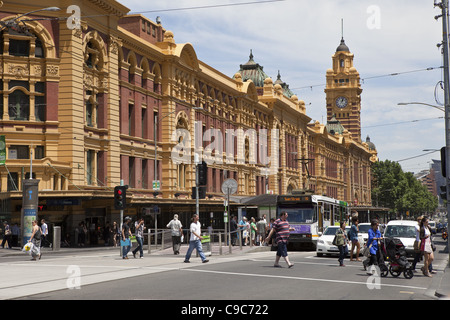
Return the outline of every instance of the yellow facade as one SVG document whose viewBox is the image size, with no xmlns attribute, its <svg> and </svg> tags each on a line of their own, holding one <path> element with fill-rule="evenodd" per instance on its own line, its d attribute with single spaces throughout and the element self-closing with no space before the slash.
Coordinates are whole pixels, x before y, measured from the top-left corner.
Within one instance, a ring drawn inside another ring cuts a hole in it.
<svg viewBox="0 0 450 320">
<path fill-rule="evenodd" d="M 349 74 L 351 88 L 335 87 L 334 80 L 341 73 L 327 72 L 327 107 L 333 108 L 337 95 L 346 95 L 356 111 L 351 111 L 353 122 L 344 123 L 350 128 L 341 134 L 329 134 L 324 124 L 310 122 L 304 102 L 296 96 L 286 97 L 281 86 L 268 77 L 260 87 L 236 74 L 232 79 L 199 60 L 192 44 L 177 44 L 172 32 L 140 15 L 126 15 L 130 10 L 116 1 L 104 0 L 55 1 L 45 0 L 39 3 L 40 8 L 60 6 L 59 12 L 40 12 L 27 16 L 46 19 L 23 22 L 34 36 L 15 34 L 4 28 L 3 39 L 3 53 L 0 57 L 3 88 L 3 115 L 0 135 L 5 135 L 7 152 L 6 165 L 0 167 L 3 214 L 9 213 L 15 221 L 20 215 L 21 181 L 29 171 L 31 150 L 33 150 L 33 176 L 39 180 L 39 198 L 45 209 L 39 213 L 56 223 L 66 223 L 69 230 L 88 217 L 98 228 L 103 223 L 117 219 L 119 212 L 112 207 L 113 188 L 121 182 L 130 186 L 128 192 L 129 214 L 143 215 L 156 205 L 163 208 L 163 220 L 171 217 L 175 210 L 183 210 L 190 215 L 194 201 L 190 198 L 195 181 L 193 154 L 197 150 L 211 162 L 208 173 L 207 198 L 201 202 L 204 213 L 223 210 L 223 196 L 220 185 L 227 178 L 235 178 L 239 184 L 237 196 L 246 197 L 270 192 L 284 194 L 296 189 L 313 188 L 317 193 L 329 195 L 348 202 L 370 205 L 370 158 L 377 154 L 361 141 L 359 112 L 361 92 L 358 75 L 352 64 L 352 54 L 345 53 L 345 74 Z M 233 148 L 227 148 L 227 142 L 223 141 L 223 149 L 208 153 L 208 142 L 201 141 L 201 135 L 210 129 L 234 130 L 237 134 Z M 14 4 L 4 3 L 0 10 L 0 19 L 7 22 L 20 14 L 38 9 L 28 0 L 18 0 Z M 255 151 L 252 137 L 244 134 L 253 130 L 258 134 L 266 129 L 268 133 L 267 157 L 272 157 L 272 163 L 265 162 Z M 181 151 L 191 162 L 173 162 L 173 150 L 185 137 L 172 138 L 177 129 L 188 131 L 193 144 Z M 11 118 L 12 94 L 27 100 L 28 116 L 22 119 Z M 80 28 L 69 29 L 67 23 L 67 19 L 66 7 L 76 5 L 83 9 Z M 15 40 L 29 41 L 30 51 L 25 55 L 15 55 L 8 47 Z M 35 106 L 45 105 L 46 117 L 41 119 Z M 154 179 L 161 181 L 161 189 L 156 192 L 151 188 Z M 279 137 L 276 151 L 271 138 L 276 132 Z M 195 136 L 195 123 L 201 123 L 200 136 Z M 36 47 L 42 48 L 43 54 L 35 54 Z M 334 55 L 333 64 L 338 63 L 339 57 Z M 45 83 L 46 92 L 41 91 L 41 83 Z M 308 177 L 305 164 L 311 173 Z M 194 149 L 195 141 L 200 149 Z"/>
</svg>

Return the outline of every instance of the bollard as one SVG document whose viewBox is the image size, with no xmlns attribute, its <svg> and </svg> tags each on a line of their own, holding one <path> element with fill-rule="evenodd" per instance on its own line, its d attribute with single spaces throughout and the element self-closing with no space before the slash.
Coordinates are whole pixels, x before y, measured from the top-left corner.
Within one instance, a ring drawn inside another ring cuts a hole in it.
<svg viewBox="0 0 450 320">
<path fill-rule="evenodd" d="M 243 230 L 239 230 L 239 244 L 241 252 L 243 250 L 242 243 Z"/>
<path fill-rule="evenodd" d="M 152 231 L 148 230 L 148 254 L 151 254 L 151 232 Z"/>
<path fill-rule="evenodd" d="M 54 226 L 53 229 L 53 240 L 52 251 L 58 251 L 60 250 L 61 236 L 61 227 L 59 226 Z"/>
</svg>

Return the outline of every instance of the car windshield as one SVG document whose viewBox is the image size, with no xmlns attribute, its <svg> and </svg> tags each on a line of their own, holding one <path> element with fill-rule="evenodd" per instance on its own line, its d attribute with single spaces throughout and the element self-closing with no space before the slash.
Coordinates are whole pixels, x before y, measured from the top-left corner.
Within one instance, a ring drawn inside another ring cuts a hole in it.
<svg viewBox="0 0 450 320">
<path fill-rule="evenodd" d="M 384 236 L 387 237 L 396 237 L 411 238 L 415 238 L 416 236 L 415 226 L 397 225 L 390 225 L 392 226 L 387 226 Z"/>
<path fill-rule="evenodd" d="M 338 227 L 329 227 L 325 230 L 324 235 L 335 235 L 338 229 Z"/>
<path fill-rule="evenodd" d="M 359 232 L 366 233 L 368 233 L 368 231 L 371 227 L 371 225 L 359 225 Z"/>
</svg>

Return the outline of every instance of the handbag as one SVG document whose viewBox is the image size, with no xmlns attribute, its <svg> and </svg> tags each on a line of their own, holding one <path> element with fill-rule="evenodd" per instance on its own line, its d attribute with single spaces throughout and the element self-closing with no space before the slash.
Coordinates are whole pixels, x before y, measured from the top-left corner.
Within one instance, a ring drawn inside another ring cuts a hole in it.
<svg viewBox="0 0 450 320">
<path fill-rule="evenodd" d="M 372 246 L 372 245 L 371 243 L 369 247 L 366 246 L 363 251 L 363 256 L 368 257 L 370 257 L 371 253 L 370 254 L 370 249 Z"/>
<path fill-rule="evenodd" d="M 120 245 L 123 246 L 131 246 L 131 243 L 130 239 L 125 239 L 127 240 L 120 240 Z"/>
</svg>

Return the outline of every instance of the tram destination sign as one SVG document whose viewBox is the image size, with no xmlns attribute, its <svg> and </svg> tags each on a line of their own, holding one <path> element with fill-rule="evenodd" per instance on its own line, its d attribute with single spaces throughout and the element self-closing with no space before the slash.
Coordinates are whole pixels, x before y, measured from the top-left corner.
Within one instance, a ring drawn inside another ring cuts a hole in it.
<svg viewBox="0 0 450 320">
<path fill-rule="evenodd" d="M 310 203 L 311 201 L 311 196 L 299 196 L 287 195 L 285 196 L 278 196 L 278 202 L 285 203 L 302 203 L 302 202 L 306 203 Z"/>
</svg>

